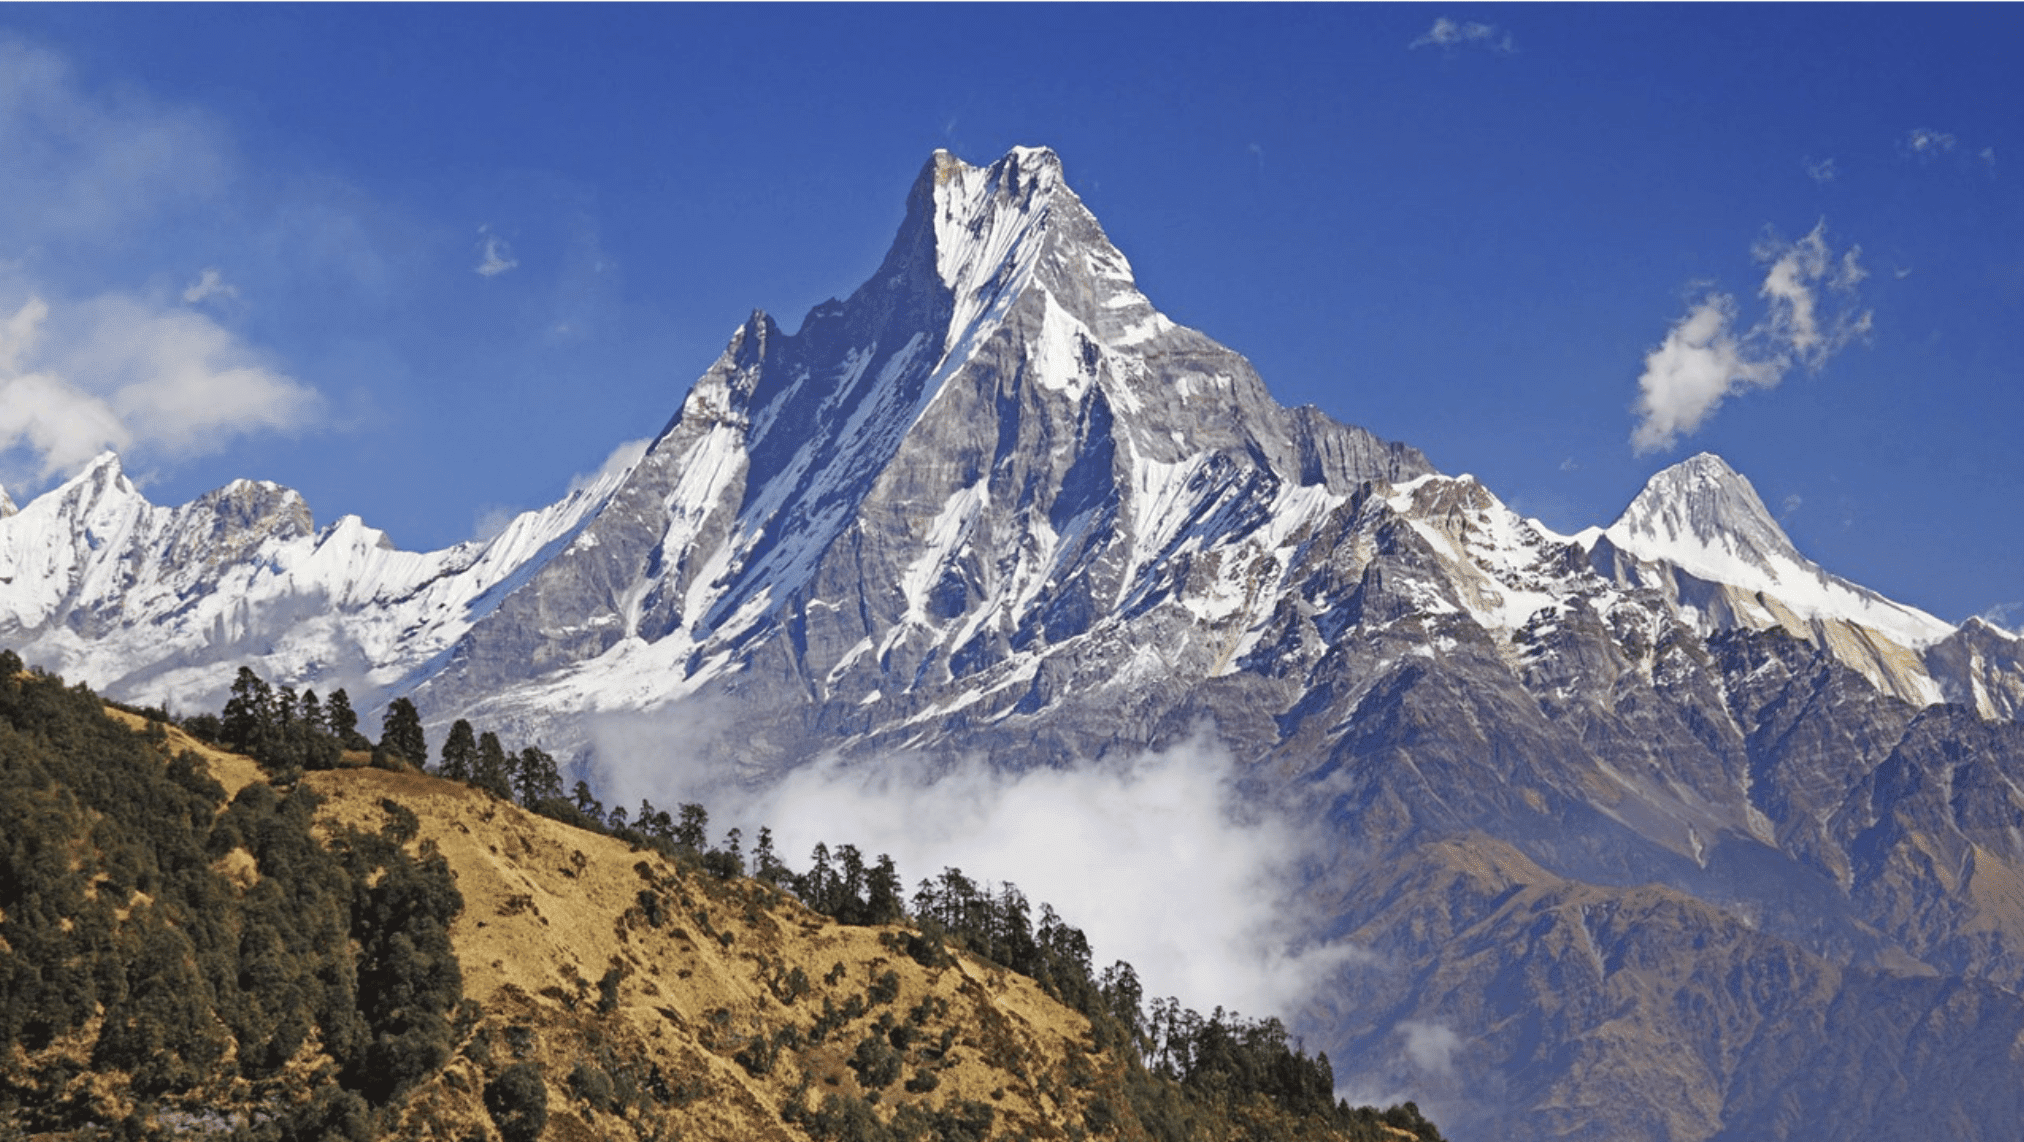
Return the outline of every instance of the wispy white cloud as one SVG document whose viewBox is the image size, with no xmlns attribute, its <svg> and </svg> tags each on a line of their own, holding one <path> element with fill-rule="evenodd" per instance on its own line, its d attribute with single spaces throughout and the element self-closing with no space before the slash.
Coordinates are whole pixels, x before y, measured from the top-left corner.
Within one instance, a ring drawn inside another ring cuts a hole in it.
<svg viewBox="0 0 2024 1142">
<path fill-rule="evenodd" d="M 1805 163 L 1806 172 L 1813 181 L 1822 185 L 1835 181 L 1838 175 L 1837 163 L 1833 156 L 1818 160 L 1807 159 Z"/>
<path fill-rule="evenodd" d="M 1854 308 L 1856 289 L 1867 276 L 1856 246 L 1836 256 L 1827 245 L 1824 222 L 1795 243 L 1767 239 L 1753 251 L 1768 268 L 1758 294 L 1766 303 L 1765 317 L 1747 329 L 1739 329 L 1739 307 L 1734 296 L 1712 291 L 1691 307 L 1646 358 L 1635 409 L 1639 419 L 1631 438 L 1636 452 L 1644 453 L 1672 447 L 1681 436 L 1695 432 L 1729 395 L 1748 389 L 1775 387 L 1794 366 L 1817 370 L 1835 353 L 1870 330 L 1873 313 Z"/>
<path fill-rule="evenodd" d="M 1996 168 L 1996 152 L 1994 146 L 1989 146 L 1978 152 L 1978 157 L 1989 171 L 1993 174 Z"/>
<path fill-rule="evenodd" d="M 1957 139 L 1953 134 L 1922 127 L 1909 131 L 1902 141 L 1901 146 L 1910 155 L 1923 161 L 1932 159 L 1953 150 L 1957 144 Z"/>
<path fill-rule="evenodd" d="M 491 278 L 510 271 L 519 265 L 518 261 L 512 258 L 510 247 L 506 241 L 495 234 L 490 233 L 488 227 L 480 227 L 481 241 L 477 244 L 482 258 L 474 271 L 481 276 Z"/>
<path fill-rule="evenodd" d="M 519 513 L 509 507 L 501 505 L 484 505 L 474 515 L 472 539 L 480 543 L 488 542 L 503 533 Z"/>
<path fill-rule="evenodd" d="M 2024 601 L 2012 601 L 1996 604 L 1988 608 L 1976 617 L 1989 624 L 2012 634 L 2024 634 Z"/>
<path fill-rule="evenodd" d="M 23 455 L 40 478 L 70 472 L 107 447 L 152 460 L 177 460 L 219 451 L 244 433 L 297 430 L 310 426 L 323 404 L 317 392 L 276 370 L 230 332 L 199 313 L 116 294 L 55 306 L 33 294 L 16 304 L 0 328 L 0 455 Z"/>
<path fill-rule="evenodd" d="M 1461 47 L 1477 47 L 1500 54 L 1508 54 L 1516 51 L 1515 42 L 1511 34 L 1491 25 L 1478 22 L 1459 22 L 1446 17 L 1438 17 L 1427 32 L 1410 43 L 1409 48 L 1435 47 L 1450 50 Z"/>
<path fill-rule="evenodd" d="M 624 442 L 616 446 L 596 471 L 574 475 L 568 485 L 568 494 L 573 495 L 609 478 L 629 470 L 643 458 L 652 440 L 643 438 Z"/>
<path fill-rule="evenodd" d="M 205 268 L 197 279 L 184 289 L 181 296 L 184 303 L 194 305 L 215 297 L 236 298 L 240 295 L 237 288 L 224 280 L 222 272 L 216 268 Z"/>
<path fill-rule="evenodd" d="M 1325 842 L 1277 815 L 1237 815 L 1234 763 L 1221 747 L 1199 739 L 1156 754 L 1014 773 L 973 762 L 938 764 L 908 755 L 852 764 L 831 757 L 793 770 L 768 788 L 755 790 L 701 757 L 696 743 L 740 732 L 736 711 L 688 706 L 665 718 L 607 718 L 596 725 L 597 756 L 608 760 L 601 781 L 629 805 L 644 795 L 662 806 L 693 799 L 710 806 L 715 829 L 741 825 L 749 844 L 758 825 L 770 825 L 783 858 L 800 868 L 815 841 L 856 844 L 867 856 L 889 852 L 911 884 L 953 866 L 979 881 L 1015 882 L 1034 904 L 1049 902 L 1090 937 L 1100 965 L 1122 958 L 1136 967 L 1150 995 L 1174 995 L 1203 1011 L 1217 1004 L 1253 1015 L 1292 1016 L 1328 975 L 1369 955 L 1346 943 L 1289 944 L 1289 935 L 1320 919 L 1300 896 L 1296 873 Z"/>
<path fill-rule="evenodd" d="M 214 197 L 224 189 L 232 165 L 228 147 L 207 119 L 189 110 L 159 107 L 129 92 L 116 100 L 80 91 L 64 59 L 0 33 L 0 155 L 0 240 L 13 247 L 83 238 L 94 242 L 148 220 L 165 208 Z"/>
</svg>

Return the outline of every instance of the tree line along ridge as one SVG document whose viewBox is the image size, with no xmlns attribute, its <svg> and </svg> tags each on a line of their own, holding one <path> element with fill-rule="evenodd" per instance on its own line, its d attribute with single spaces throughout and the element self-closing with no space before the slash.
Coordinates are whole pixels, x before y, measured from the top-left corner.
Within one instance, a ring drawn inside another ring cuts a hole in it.
<svg viewBox="0 0 2024 1142">
<path fill-rule="evenodd" d="M 148 721 L 142 733 L 110 720 L 89 688 L 26 669 L 13 651 L 0 651 L 0 1081 L 0 1137 L 94 1128 L 146 1137 L 210 1104 L 268 1106 L 204 1132 L 264 1139 L 379 1137 L 406 1096 L 476 1037 L 484 1011 L 466 995 L 448 928 L 464 906 L 452 872 L 407 808 L 389 799 L 380 830 L 338 829 L 324 844 L 311 832 L 318 799 L 303 773 L 360 766 L 432 772 L 533 812 L 670 858 L 703 888 L 749 879 L 843 925 L 875 927 L 894 955 L 935 970 L 962 952 L 1027 977 L 1090 1023 L 1090 1049 L 1122 1058 L 1121 1081 L 1088 1099 L 1079 1133 L 1177 1140 L 1225 1136 L 1204 1123 L 1244 1123 L 1241 1137 L 1440 1138 L 1414 1105 L 1353 1108 L 1335 1098 L 1327 1056 L 1309 1056 L 1278 1021 L 1188 1010 L 1172 999 L 1149 1000 L 1128 962 L 1097 970 L 1085 934 L 1011 885 L 981 884 L 953 867 L 907 891 L 892 858 L 818 843 L 803 872 L 788 866 L 763 827 L 748 852 L 737 828 L 712 841 L 703 805 L 606 809 L 582 780 L 566 794 L 554 759 L 534 745 L 509 752 L 495 735 L 456 721 L 431 768 L 421 721 L 405 698 L 389 703 L 378 742 L 362 735 L 345 691 L 296 693 L 240 668 L 223 711 L 180 719 L 185 733 L 253 758 L 268 777 L 229 797 L 196 756 L 165 750 L 166 710 L 131 710 Z M 849 1058 L 861 1095 L 828 1092 L 811 1107 L 805 1079 L 779 1113 L 814 1139 L 947 1139 L 992 1137 L 989 1103 L 925 1106 L 948 1042 L 925 1031 L 933 1012 L 873 1015 L 898 987 L 880 976 L 862 993 L 741 1045 L 735 1060 L 750 1074 L 768 1073 L 798 1052 L 863 1031 Z M 539 1137 L 547 1116 L 544 1077 L 531 1063 L 496 1066 L 482 1093 L 493 1134 L 510 1142 Z M 675 1085 L 607 1058 L 552 1077 L 585 1106 L 615 1103 L 614 1081 L 648 1106 L 655 1090 L 678 1101 Z M 111 1123 L 95 1073 L 119 1076 L 133 1111 Z M 243 849 L 259 873 L 250 890 L 234 891 L 220 862 Z M 789 1002 L 816 989 L 805 969 L 780 967 L 774 987 Z M 660 887 L 639 890 L 639 910 L 654 925 L 678 907 Z M 871 1109 L 880 1091 L 901 1085 L 917 1099 L 882 1118 Z M 611 1005 L 621 979 L 616 968 L 598 983 L 600 1009 Z"/>
</svg>

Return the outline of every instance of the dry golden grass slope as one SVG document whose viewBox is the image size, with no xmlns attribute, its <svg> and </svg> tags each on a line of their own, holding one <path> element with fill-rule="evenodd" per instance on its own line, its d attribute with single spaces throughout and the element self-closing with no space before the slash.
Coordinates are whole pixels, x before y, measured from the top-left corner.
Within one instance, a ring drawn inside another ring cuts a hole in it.
<svg viewBox="0 0 2024 1142">
<path fill-rule="evenodd" d="M 381 802 L 393 800 L 417 814 L 422 827 L 413 847 L 434 844 L 452 867 L 466 906 L 451 931 L 469 997 L 482 1005 L 483 1017 L 463 1033 L 458 1057 L 406 1101 L 397 1133 L 408 1138 L 460 1138 L 487 1119 L 480 1094 L 487 1076 L 516 1061 L 534 1061 L 546 1077 L 550 1115 L 545 1137 L 561 1140 L 650 1138 L 799 1139 L 808 1135 L 780 1113 L 797 1095 L 813 1108 L 830 1092 L 867 1097 L 883 1119 L 905 1101 L 935 1109 L 971 1099 L 995 1109 L 992 1136 L 1064 1137 L 1080 1129 L 1090 1099 L 1115 1084 L 1121 1061 L 1089 1052 L 1089 1023 L 1022 977 L 960 955 L 948 969 L 928 970 L 880 941 L 891 929 L 840 926 L 755 880 L 723 882 L 655 853 L 537 816 L 460 784 L 411 773 L 349 768 L 306 778 L 326 800 L 318 822 L 377 831 L 388 817 Z M 863 1039 L 914 1026 L 900 1081 L 866 1090 L 848 1062 Z M 596 1109 L 573 1089 L 568 1077 L 583 1062 L 649 1092 Z M 734 1057 L 756 1039 L 770 1041 L 786 1026 L 798 1027 L 804 1042 L 757 1075 Z M 842 1009 L 854 996 L 866 1001 L 865 1011 L 812 1046 L 805 1041 L 828 1003 Z M 603 1003 L 599 983 L 615 968 L 621 972 L 614 1003 Z M 897 992 L 883 1000 L 875 982 L 887 971 L 896 976 Z M 786 981 L 798 967 L 811 989 L 796 998 Z"/>
<path fill-rule="evenodd" d="M 347 767 L 301 778 L 320 798 L 314 829 L 326 842 L 349 829 L 374 833 L 411 812 L 410 855 L 441 854 L 464 902 L 449 931 L 464 983 L 450 1060 L 373 1117 L 375 1136 L 453 1142 L 520 1142 L 486 1104 L 487 1087 L 538 1070 L 547 1113 L 539 1138 L 558 1140 L 825 1139 L 907 1142 L 1076 1138 L 1171 1139 L 1413 1137 L 1369 1121 L 1352 1131 L 1289 1115 L 1259 1095 L 1223 1095 L 1213 1107 L 1149 1077 L 1119 1046 L 1100 1048 L 1091 1023 L 1024 977 L 959 951 L 935 968 L 907 954 L 909 928 L 842 926 L 755 879 L 723 880 L 684 860 L 534 814 L 457 781 L 367 767 L 365 754 L 347 754 Z M 278 1081 L 255 1091 L 228 1078 L 152 1111 L 120 1093 L 127 1075 L 90 1071 L 91 1026 L 43 1054 L 73 1054 L 69 1072 L 94 1091 L 90 1119 L 111 1123 L 132 1112 L 153 1132 L 266 1122 L 277 1097 L 298 1103 L 331 1081 L 331 1060 L 307 1042 Z M 112 708 L 108 715 L 159 742 L 159 757 L 193 753 L 231 796 L 268 778 L 253 761 Z M 243 846 L 212 866 L 244 892 L 263 875 Z"/>
</svg>

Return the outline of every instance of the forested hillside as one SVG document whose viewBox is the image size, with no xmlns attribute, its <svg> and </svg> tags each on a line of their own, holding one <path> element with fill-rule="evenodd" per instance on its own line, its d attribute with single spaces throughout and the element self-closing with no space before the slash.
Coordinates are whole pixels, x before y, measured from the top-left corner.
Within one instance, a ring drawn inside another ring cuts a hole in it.
<svg viewBox="0 0 2024 1142">
<path fill-rule="evenodd" d="M 254 751 L 262 768 L 207 744 L 156 711 L 109 712 L 89 689 L 33 672 L 6 651 L 0 670 L 0 1137 L 479 1138 L 1139 1139 L 1440 1138 L 1410 1104 L 1382 1111 L 1335 1102 L 1327 1059 L 1302 1053 L 1279 1024 L 1146 1001 L 1128 964 L 1097 971 L 1083 933 L 1010 886 L 989 890 L 952 868 L 905 894 L 897 868 L 846 845 L 819 848 L 798 874 L 759 836 L 748 860 L 736 831 L 711 844 L 705 808 L 606 810 L 582 787 L 566 799 L 539 749 L 505 752 L 493 735 L 453 729 L 443 762 L 466 781 L 420 773 L 427 745 L 396 711 L 376 747 L 315 697 L 274 690 L 246 671 L 223 715 L 189 718 L 190 730 Z"/>
</svg>

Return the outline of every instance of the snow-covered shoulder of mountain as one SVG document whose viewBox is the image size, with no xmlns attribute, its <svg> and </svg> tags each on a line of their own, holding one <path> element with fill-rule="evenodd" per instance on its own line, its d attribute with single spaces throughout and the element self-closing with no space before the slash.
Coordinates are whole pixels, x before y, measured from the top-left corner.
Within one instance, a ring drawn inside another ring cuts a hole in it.
<svg viewBox="0 0 2024 1142">
<path fill-rule="evenodd" d="M 4 487 L 0 485 L 0 519 L 6 519 L 18 513 L 18 509 Z"/>
<path fill-rule="evenodd" d="M 300 494 L 274 483 L 238 480 L 176 508 L 153 505 L 125 476 L 117 455 L 106 452 L 69 480 L 0 519 L 0 637 L 30 660 L 132 700 L 169 703 L 183 709 L 211 706 L 240 664 L 251 664 L 281 684 L 350 687 L 364 704 L 446 649 L 541 563 L 570 541 L 623 477 L 614 471 L 548 507 L 520 515 L 496 536 L 432 552 L 401 552 L 382 532 L 349 515 L 318 531 Z"/>
<path fill-rule="evenodd" d="M 1941 619 L 1833 575 L 1798 552 L 1747 479 L 1714 454 L 1702 453 L 1656 473 L 1615 523 L 1599 533 L 1619 550 L 1647 563 L 1666 563 L 1696 578 L 1766 596 L 1806 620 L 1840 620 L 1874 631 L 1907 649 L 1919 650 L 1950 636 L 1956 628 Z"/>
</svg>

